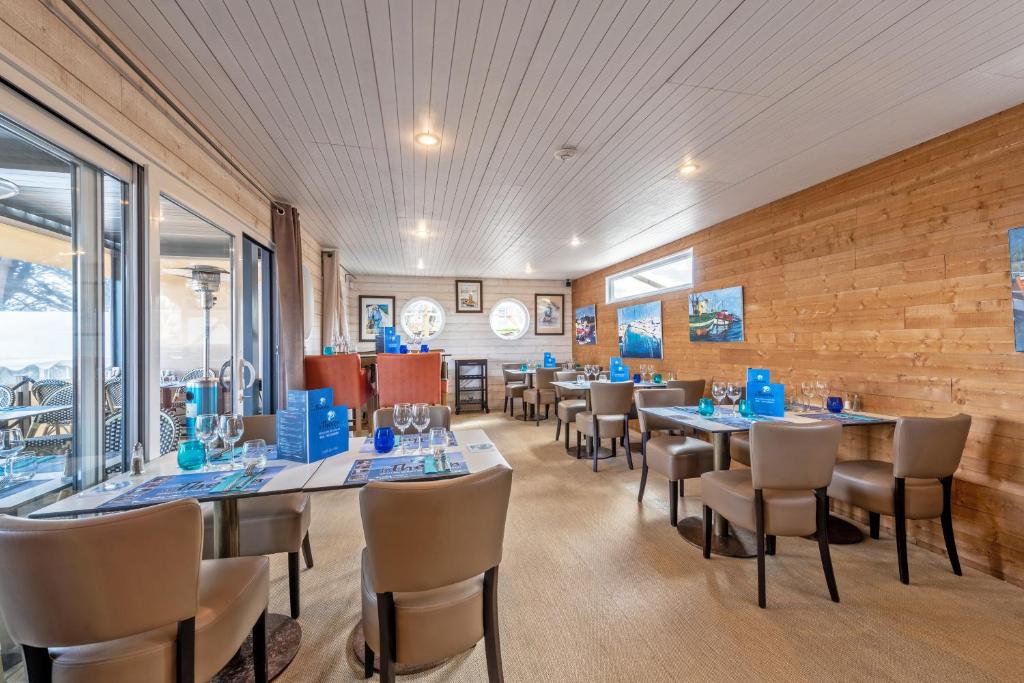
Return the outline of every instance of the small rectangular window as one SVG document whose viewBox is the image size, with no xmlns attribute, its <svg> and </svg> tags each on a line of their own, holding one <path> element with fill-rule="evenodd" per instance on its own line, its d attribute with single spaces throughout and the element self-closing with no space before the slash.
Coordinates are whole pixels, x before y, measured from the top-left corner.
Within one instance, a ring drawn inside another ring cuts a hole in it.
<svg viewBox="0 0 1024 683">
<path fill-rule="evenodd" d="M 682 251 L 646 264 L 606 277 L 606 304 L 692 287 L 693 281 L 692 248 Z"/>
</svg>

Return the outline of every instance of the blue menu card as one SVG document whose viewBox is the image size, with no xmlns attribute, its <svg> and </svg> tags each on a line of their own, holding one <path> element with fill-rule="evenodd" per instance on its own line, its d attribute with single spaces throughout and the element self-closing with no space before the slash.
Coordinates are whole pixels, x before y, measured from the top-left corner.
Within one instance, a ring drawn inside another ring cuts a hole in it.
<svg viewBox="0 0 1024 683">
<path fill-rule="evenodd" d="M 287 409 L 277 412 L 277 448 L 278 458 L 303 463 L 315 462 L 348 450 L 348 411 L 346 406 L 333 406 L 333 391 L 329 388 L 307 390 L 291 390 L 287 392 Z"/>
<path fill-rule="evenodd" d="M 551 352 L 544 352 L 543 367 L 546 368 L 556 368 L 556 360 L 554 356 Z"/>
<path fill-rule="evenodd" d="M 757 368 L 748 368 L 747 373 L 747 380 L 748 384 L 752 382 L 764 383 L 768 383 L 771 381 L 770 376 L 770 370 Z"/>
<path fill-rule="evenodd" d="M 783 417 L 785 412 L 784 384 L 770 383 L 748 382 L 747 399 L 755 415 L 763 415 L 777 417 Z"/>
</svg>

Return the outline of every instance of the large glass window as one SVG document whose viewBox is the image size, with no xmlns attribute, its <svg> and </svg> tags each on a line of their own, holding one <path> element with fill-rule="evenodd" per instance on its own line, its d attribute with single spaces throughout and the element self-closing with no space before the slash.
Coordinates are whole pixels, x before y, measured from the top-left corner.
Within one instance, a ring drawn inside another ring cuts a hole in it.
<svg viewBox="0 0 1024 683">
<path fill-rule="evenodd" d="M 429 341 L 440 335 L 444 328 L 446 321 L 444 309 L 436 300 L 426 297 L 415 297 L 407 302 L 401 310 L 400 321 L 404 334 L 414 343 L 421 341 Z"/>
<path fill-rule="evenodd" d="M 657 294 L 689 287 L 693 285 L 693 270 L 692 249 L 687 249 L 664 258 L 606 277 L 606 303 L 610 303 Z"/>
<path fill-rule="evenodd" d="M 530 328 L 530 315 L 526 305 L 516 299 L 509 298 L 498 301 L 491 311 L 489 317 L 490 326 L 493 332 L 502 339 L 511 340 L 520 339 Z"/>
<path fill-rule="evenodd" d="M 275 412 L 274 378 L 276 361 L 276 341 L 274 335 L 274 322 L 276 311 L 273 283 L 274 279 L 274 252 L 247 237 L 243 237 L 242 268 L 242 329 L 241 340 L 245 374 L 241 383 L 243 394 L 243 407 L 245 415 L 270 414 Z"/>
</svg>

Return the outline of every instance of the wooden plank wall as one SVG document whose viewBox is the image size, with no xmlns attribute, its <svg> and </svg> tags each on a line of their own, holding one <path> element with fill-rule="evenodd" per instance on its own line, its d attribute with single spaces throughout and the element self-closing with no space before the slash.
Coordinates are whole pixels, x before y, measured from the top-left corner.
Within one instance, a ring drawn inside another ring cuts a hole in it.
<svg viewBox="0 0 1024 683">
<path fill-rule="evenodd" d="M 573 348 L 577 361 L 606 363 L 616 352 L 616 305 L 604 305 L 604 276 L 688 247 L 694 247 L 696 291 L 742 284 L 745 296 L 746 341 L 742 343 L 689 343 L 686 290 L 662 296 L 665 357 L 657 366 L 684 375 L 741 379 L 747 367 L 766 367 L 787 384 L 822 376 L 844 391 L 861 393 L 865 409 L 892 414 L 945 416 L 963 411 L 974 416 L 970 437 L 954 489 L 955 525 L 961 557 L 970 565 L 1024 586 L 1024 354 L 1014 353 L 1007 230 L 1024 224 L 1024 104 L 952 132 L 573 282 L 574 305 L 598 304 L 598 345 Z M 840 456 L 890 459 L 892 427 L 848 429 Z M 915 543 L 944 553 L 938 522 L 911 523 Z"/>
</svg>

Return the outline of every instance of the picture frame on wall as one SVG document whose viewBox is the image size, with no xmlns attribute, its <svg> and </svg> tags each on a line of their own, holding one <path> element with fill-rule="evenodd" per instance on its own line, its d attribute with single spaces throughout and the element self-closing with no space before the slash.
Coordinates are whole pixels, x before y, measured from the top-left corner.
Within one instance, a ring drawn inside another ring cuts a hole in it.
<svg viewBox="0 0 1024 683">
<path fill-rule="evenodd" d="M 708 342 L 741 342 L 745 341 L 743 298 L 743 286 L 735 286 L 726 288 L 690 294 L 688 298 L 689 337 L 691 342 L 701 343 Z"/>
<path fill-rule="evenodd" d="M 659 359 L 663 358 L 662 323 L 662 308 L 660 300 L 621 308 L 617 310 L 619 356 L 623 358 L 642 358 Z"/>
<path fill-rule="evenodd" d="M 482 280 L 455 280 L 456 313 L 483 313 L 483 285 Z"/>
<path fill-rule="evenodd" d="M 1015 347 L 1015 352 L 1024 352 L 1024 227 L 1017 227 L 1008 231 L 1009 254 L 1010 260 L 1010 284 Z"/>
<path fill-rule="evenodd" d="M 395 297 L 389 296 L 360 295 L 358 299 L 359 313 L 359 341 L 374 341 L 380 329 L 386 327 L 393 327 L 395 323 Z"/>
<path fill-rule="evenodd" d="M 535 294 L 535 309 L 534 313 L 535 335 L 564 335 L 564 294 Z"/>
<path fill-rule="evenodd" d="M 575 309 L 574 325 L 575 333 L 575 343 L 578 345 L 593 345 L 597 343 L 596 317 L 596 305 L 592 305 L 580 307 Z"/>
</svg>

